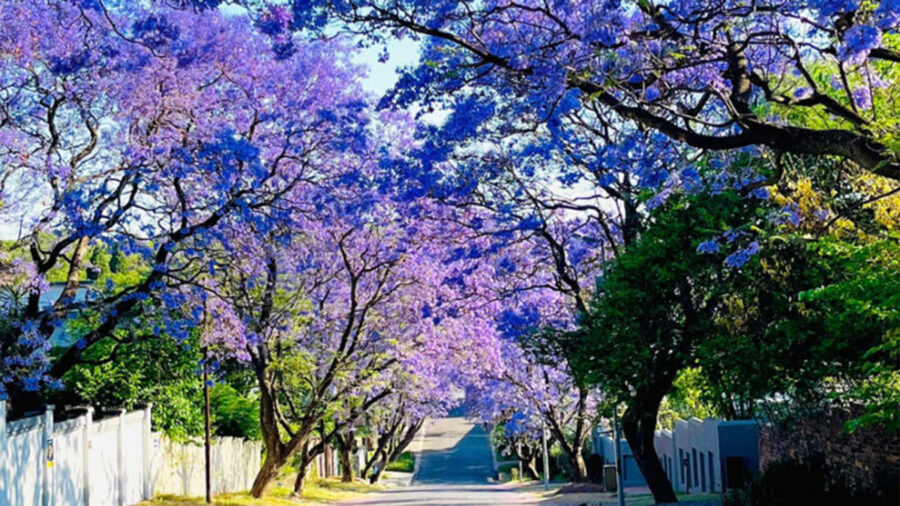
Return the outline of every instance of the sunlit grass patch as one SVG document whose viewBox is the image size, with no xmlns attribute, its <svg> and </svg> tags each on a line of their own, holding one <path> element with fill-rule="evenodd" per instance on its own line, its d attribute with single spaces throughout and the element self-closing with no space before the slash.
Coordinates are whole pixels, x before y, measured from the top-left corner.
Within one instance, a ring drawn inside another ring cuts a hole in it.
<svg viewBox="0 0 900 506">
<path fill-rule="evenodd" d="M 411 452 L 403 452 L 396 460 L 388 464 L 385 471 L 410 472 L 414 472 L 416 456 Z"/>
<path fill-rule="evenodd" d="M 220 506 L 281 506 L 303 504 L 332 503 L 352 499 L 371 492 L 381 490 L 380 486 L 360 482 L 344 483 L 336 479 L 311 479 L 306 485 L 301 499 L 292 497 L 288 488 L 274 487 L 265 497 L 258 499 L 254 498 L 247 492 L 214 495 L 213 504 Z M 141 503 L 142 506 L 160 505 L 169 506 L 202 506 L 206 504 L 202 497 L 190 497 L 167 495 L 161 495 L 151 501 Z"/>
</svg>

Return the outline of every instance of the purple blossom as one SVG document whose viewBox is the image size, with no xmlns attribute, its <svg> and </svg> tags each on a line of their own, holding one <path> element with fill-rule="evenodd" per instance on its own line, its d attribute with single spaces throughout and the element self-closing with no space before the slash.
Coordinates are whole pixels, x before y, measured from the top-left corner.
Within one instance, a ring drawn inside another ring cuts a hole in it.
<svg viewBox="0 0 900 506">
<path fill-rule="evenodd" d="M 862 64 L 868 57 L 868 53 L 873 49 L 880 47 L 882 43 L 882 36 L 881 32 L 878 28 L 867 25 L 855 25 L 844 34 L 844 39 L 839 51 L 839 54 L 842 59 L 852 64 Z"/>
<path fill-rule="evenodd" d="M 712 239 L 705 241 L 701 242 L 697 247 L 696 252 L 703 254 L 713 254 L 719 252 L 720 248 L 718 241 L 714 239 Z"/>
<path fill-rule="evenodd" d="M 812 89 L 805 87 L 801 87 L 794 90 L 794 97 L 801 100 L 810 97 L 813 93 Z"/>
<path fill-rule="evenodd" d="M 762 187 L 754 189 L 751 193 L 751 197 L 761 200 L 767 200 L 770 198 L 770 194 L 767 188 Z"/>
<path fill-rule="evenodd" d="M 790 203 L 782 208 L 773 221 L 775 224 L 780 225 L 788 224 L 792 226 L 798 226 L 801 221 L 801 217 L 799 209 L 795 203 Z"/>
<path fill-rule="evenodd" d="M 866 110 L 871 109 L 872 105 L 872 97 L 871 90 L 866 86 L 860 86 L 853 90 L 852 95 L 853 100 L 856 106 L 861 109 Z"/>
<path fill-rule="evenodd" d="M 724 263 L 729 267 L 734 269 L 738 269 L 742 267 L 758 252 L 760 248 L 757 241 L 753 241 L 745 248 L 740 249 L 727 256 Z"/>
</svg>

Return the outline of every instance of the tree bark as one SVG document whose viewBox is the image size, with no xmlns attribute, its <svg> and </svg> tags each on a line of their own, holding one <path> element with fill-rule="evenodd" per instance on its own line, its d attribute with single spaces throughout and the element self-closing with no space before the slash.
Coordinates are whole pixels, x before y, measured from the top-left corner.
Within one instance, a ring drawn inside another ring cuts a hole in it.
<svg viewBox="0 0 900 506">
<path fill-rule="evenodd" d="M 266 451 L 265 460 L 253 483 L 250 494 L 255 498 L 261 498 L 270 484 L 291 457 L 301 448 L 307 445 L 312 428 L 308 423 L 301 426 L 296 432 L 291 434 L 290 440 L 286 443 L 282 442 L 281 435 L 276 415 L 276 400 L 273 395 L 270 383 L 263 378 L 264 368 L 262 372 L 257 371 L 261 378 L 259 382 L 260 392 L 260 425 L 263 441 Z"/>
<path fill-rule="evenodd" d="M 65 286 L 56 303 L 59 306 L 68 304 L 75 300 L 79 284 L 79 278 L 83 268 L 84 258 L 89 242 L 86 236 L 79 239 L 72 256 Z"/>
<path fill-rule="evenodd" d="M 305 479 L 308 473 L 309 467 L 316 457 L 324 451 L 324 445 L 320 444 L 315 445 L 311 447 L 306 443 L 301 451 L 301 457 L 298 471 L 294 486 L 293 492 L 294 496 L 301 496 L 305 483 Z"/>
<path fill-rule="evenodd" d="M 575 475 L 576 481 L 582 482 L 587 480 L 587 467 L 580 448 L 575 450 L 574 453 L 569 455 L 569 461 Z"/>
<path fill-rule="evenodd" d="M 656 503 L 678 502 L 677 497 L 663 467 L 660 463 L 655 448 L 654 435 L 660 403 L 664 395 L 664 390 L 657 388 L 640 389 L 636 392 L 634 402 L 627 408 L 622 420 L 624 434 L 637 464 L 653 496 Z"/>
<path fill-rule="evenodd" d="M 267 451 L 265 460 L 262 467 L 258 473 L 251 489 L 251 494 L 254 498 L 258 498 L 262 497 L 273 479 L 276 478 L 279 472 L 286 463 L 287 458 L 281 451 L 271 452 Z"/>
<path fill-rule="evenodd" d="M 523 462 L 523 470 L 531 479 L 535 480 L 539 480 L 539 475 L 535 459 L 533 455 L 531 458 Z"/>
<path fill-rule="evenodd" d="M 532 479 L 537 480 L 539 479 L 539 474 L 536 467 L 535 460 L 537 453 L 537 449 L 533 448 L 529 445 L 523 443 L 519 445 L 513 445 L 513 450 L 518 460 L 522 463 L 523 473 Z"/>
<path fill-rule="evenodd" d="M 375 481 L 380 478 L 380 473 L 386 465 L 392 452 L 392 442 L 396 433 L 400 426 L 402 421 L 398 418 L 396 422 L 392 423 L 388 431 L 380 435 L 377 440 L 375 449 L 373 453 L 367 460 L 365 467 L 363 471 L 365 476 L 369 476 L 370 471 L 376 463 L 381 463 L 379 471 L 375 476 Z"/>
<path fill-rule="evenodd" d="M 341 481 L 346 483 L 353 482 L 353 472 L 351 454 L 353 450 L 355 438 L 353 431 L 349 431 L 347 435 L 337 434 L 334 436 L 337 444 L 338 454 L 342 474 Z"/>
<path fill-rule="evenodd" d="M 424 419 L 415 423 L 411 423 L 407 428 L 403 435 L 396 444 L 387 462 L 395 461 L 406 449 L 411 443 L 421 428 L 424 422 Z"/>
<path fill-rule="evenodd" d="M 559 443 L 561 448 L 565 454 L 569 463 L 573 474 L 572 479 L 576 482 L 583 482 L 587 480 L 587 468 L 582 454 L 582 450 L 587 436 L 588 425 L 584 419 L 585 400 L 583 395 L 579 402 L 579 411 L 576 416 L 579 420 L 576 424 L 575 433 L 571 441 L 566 437 L 566 433 L 563 426 L 554 417 L 552 412 L 544 413 L 545 420 L 549 425 L 549 430 L 551 434 Z"/>
</svg>

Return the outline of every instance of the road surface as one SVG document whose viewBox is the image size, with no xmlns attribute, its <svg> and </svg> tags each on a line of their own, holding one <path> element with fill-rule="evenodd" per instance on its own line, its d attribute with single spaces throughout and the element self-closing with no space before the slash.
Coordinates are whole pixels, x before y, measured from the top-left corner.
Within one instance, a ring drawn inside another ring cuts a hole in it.
<svg viewBox="0 0 900 506">
<path fill-rule="evenodd" d="M 470 423 L 460 417 L 427 420 L 422 446 L 420 467 L 410 487 L 391 489 L 354 500 L 350 504 L 406 505 L 432 504 L 439 505 L 485 505 L 538 504 L 537 497 L 531 494 L 519 492 L 487 481 L 493 476 L 493 467 L 487 432 L 479 425 Z"/>
</svg>

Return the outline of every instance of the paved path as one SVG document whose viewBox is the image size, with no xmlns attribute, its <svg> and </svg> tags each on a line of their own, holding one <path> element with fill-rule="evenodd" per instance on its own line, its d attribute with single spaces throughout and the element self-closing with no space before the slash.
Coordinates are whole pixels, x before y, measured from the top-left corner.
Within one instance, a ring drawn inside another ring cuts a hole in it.
<svg viewBox="0 0 900 506">
<path fill-rule="evenodd" d="M 535 495 L 516 491 L 487 481 L 493 474 L 493 464 L 486 431 L 460 417 L 429 420 L 425 427 L 425 435 L 422 447 L 420 468 L 410 487 L 392 489 L 355 500 L 351 504 L 416 505 L 423 504 L 450 505 L 538 504 Z"/>
</svg>

